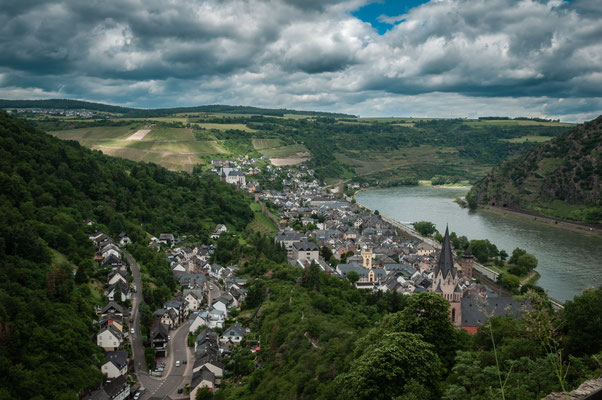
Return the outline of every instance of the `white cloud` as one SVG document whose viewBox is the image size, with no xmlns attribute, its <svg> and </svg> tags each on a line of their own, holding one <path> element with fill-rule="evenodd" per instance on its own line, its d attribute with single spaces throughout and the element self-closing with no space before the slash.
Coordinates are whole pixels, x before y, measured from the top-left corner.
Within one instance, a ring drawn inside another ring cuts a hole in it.
<svg viewBox="0 0 602 400">
<path fill-rule="evenodd" d="M 146 107 L 222 103 L 342 111 L 368 115 L 475 116 L 497 114 L 561 117 L 577 121 L 602 112 L 602 25 L 598 22 L 602 9 L 594 0 L 578 0 L 572 3 L 555 0 L 459 0 L 431 1 L 400 16 L 384 16 L 380 19 L 397 24 L 382 37 L 368 24 L 350 15 L 367 0 L 300 1 L 296 0 L 186 0 L 168 3 L 158 0 L 140 2 L 136 0 L 93 2 L 22 2 L 0 10 L 0 72 L 0 96 L 12 98 L 71 97 Z"/>
</svg>

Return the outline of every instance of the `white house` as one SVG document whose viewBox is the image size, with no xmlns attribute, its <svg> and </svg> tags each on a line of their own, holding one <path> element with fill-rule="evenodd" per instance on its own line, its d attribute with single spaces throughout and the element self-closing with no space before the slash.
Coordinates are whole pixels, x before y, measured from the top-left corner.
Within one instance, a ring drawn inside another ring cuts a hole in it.
<svg viewBox="0 0 602 400">
<path fill-rule="evenodd" d="M 239 323 L 235 323 L 235 324 L 226 329 L 223 333 L 221 339 L 220 337 L 220 342 L 225 343 L 231 342 L 232 343 L 240 343 L 247 334 L 246 330 Z"/>
<path fill-rule="evenodd" d="M 184 299 L 187 304 L 187 307 L 190 312 L 193 312 L 199 310 L 202 300 L 202 296 L 191 291 L 185 295 Z"/>
<path fill-rule="evenodd" d="M 225 313 L 221 310 L 217 310 L 219 309 L 212 308 L 209 312 L 209 316 L 208 327 L 212 329 L 217 328 L 223 328 L 223 327 L 225 320 Z"/>
<path fill-rule="evenodd" d="M 97 334 L 97 345 L 102 348 L 106 351 L 116 351 L 120 346 L 122 342 L 123 338 L 122 334 L 116 327 L 112 325 L 108 325 Z"/>
<path fill-rule="evenodd" d="M 215 229 L 211 235 L 212 238 L 214 239 L 218 239 L 221 234 L 228 231 L 226 226 L 222 224 L 218 224 Z"/>
<path fill-rule="evenodd" d="M 192 314 L 190 320 L 189 333 L 194 333 L 199 327 L 208 326 L 209 326 L 209 313 L 206 311 L 201 311 Z"/>
<path fill-rule="evenodd" d="M 228 306 L 227 302 L 220 297 L 218 297 L 212 301 L 212 306 L 214 309 L 222 311 L 224 315 L 226 319 L 228 315 Z"/>
<path fill-rule="evenodd" d="M 108 278 L 108 285 L 112 285 L 116 283 L 117 281 L 121 281 L 127 284 L 127 280 L 126 273 L 120 270 L 116 270 L 109 273 Z"/>
<path fill-rule="evenodd" d="M 205 368 L 193 374 L 190 387 L 191 388 L 190 395 L 190 400 L 195 400 L 197 392 L 203 387 L 207 387 L 213 390 L 215 383 L 215 375 L 209 370 Z"/>
<path fill-rule="evenodd" d="M 128 371 L 127 364 L 127 359 L 128 353 L 125 351 L 110 351 L 105 353 L 105 357 L 106 361 L 101 367 L 101 372 L 107 375 L 107 379 L 113 379 L 123 375 L 126 375 Z"/>
</svg>

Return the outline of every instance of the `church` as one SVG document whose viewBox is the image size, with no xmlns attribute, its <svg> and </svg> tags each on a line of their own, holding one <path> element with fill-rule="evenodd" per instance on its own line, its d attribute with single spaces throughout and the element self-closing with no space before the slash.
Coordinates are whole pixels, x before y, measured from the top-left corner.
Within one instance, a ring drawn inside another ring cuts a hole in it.
<svg viewBox="0 0 602 400">
<path fill-rule="evenodd" d="M 511 297 L 500 297 L 494 292 L 481 285 L 477 285 L 472 282 L 473 274 L 473 257 L 468 248 L 464 253 L 457 268 L 454 262 L 452 249 L 449 236 L 449 231 L 446 227 L 440 255 L 437 264 L 434 269 L 434 275 L 429 291 L 436 293 L 450 302 L 450 317 L 453 324 L 472 334 L 476 333 L 479 326 L 486 322 L 489 317 L 511 315 L 516 318 L 520 318 L 522 309 L 526 306 L 523 301 L 516 300 Z"/>
<path fill-rule="evenodd" d="M 468 251 L 462 259 L 462 277 L 454 263 L 452 249 L 449 236 L 449 230 L 446 226 L 446 229 L 438 262 L 435 267 L 433 279 L 430 291 L 434 292 L 449 301 L 451 320 L 455 325 L 460 326 L 462 319 L 462 309 L 461 304 L 464 292 L 460 284 L 461 278 L 464 277 L 470 279 L 472 278 L 473 259 Z"/>
</svg>

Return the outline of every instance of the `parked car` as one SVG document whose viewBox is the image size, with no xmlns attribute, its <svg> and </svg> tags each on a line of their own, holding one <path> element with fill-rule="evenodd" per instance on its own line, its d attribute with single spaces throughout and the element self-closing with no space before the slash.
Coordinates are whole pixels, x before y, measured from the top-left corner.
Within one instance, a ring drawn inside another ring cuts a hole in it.
<svg viewBox="0 0 602 400">
<path fill-rule="evenodd" d="M 130 334 L 135 334 L 135 329 L 133 328 L 131 328 L 130 332 L 132 333 Z"/>
<path fill-rule="evenodd" d="M 177 393 L 180 394 L 184 393 L 183 392 L 183 388 L 178 388 L 178 389 Z"/>
<path fill-rule="evenodd" d="M 176 361 L 176 367 L 179 367 L 180 365 L 180 361 L 178 361 L 180 360 Z"/>
<path fill-rule="evenodd" d="M 183 360 L 182 362 L 183 364 L 187 364 L 187 360 Z"/>
</svg>

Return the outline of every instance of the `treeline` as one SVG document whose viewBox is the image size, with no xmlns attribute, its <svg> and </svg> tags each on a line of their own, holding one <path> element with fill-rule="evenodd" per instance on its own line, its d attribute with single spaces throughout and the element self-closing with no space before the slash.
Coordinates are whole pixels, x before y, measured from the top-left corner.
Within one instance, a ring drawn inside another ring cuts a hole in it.
<svg viewBox="0 0 602 400">
<path fill-rule="evenodd" d="M 254 114 L 273 116 L 284 116 L 285 114 L 302 115 L 328 116 L 335 117 L 354 117 L 353 115 L 338 113 L 281 109 L 269 109 L 246 106 L 214 105 L 151 109 L 140 109 L 103 104 L 83 101 L 64 99 L 34 100 L 12 100 L 0 99 L 0 109 L 23 108 L 41 108 L 64 109 L 68 110 L 75 109 L 83 109 L 111 113 L 115 113 L 130 117 L 156 117 L 184 113 L 192 113 L 205 112 L 209 113 Z"/>
<path fill-rule="evenodd" d="M 141 164 L 105 156 L 99 152 L 86 149 L 75 142 L 61 142 L 0 110 L 0 399 L 74 399 L 87 388 L 97 387 L 103 378 L 99 370 L 102 354 L 92 340 L 94 333 L 92 322 L 95 316 L 93 308 L 102 298 L 102 291 L 89 280 L 97 275 L 92 262 L 95 250 L 88 238 L 91 229 L 97 228 L 114 237 L 124 230 L 136 244 L 130 250 L 143 260 L 144 270 L 157 286 L 157 292 L 144 293 L 151 306 L 160 303 L 174 288 L 173 277 L 166 266 L 165 258 L 147 251 L 148 233 L 156 235 L 162 232 L 185 234 L 199 241 L 208 240 L 209 233 L 216 223 L 224 223 L 235 229 L 244 229 L 253 217 L 248 198 L 239 191 L 211 176 L 174 173 L 152 164 Z M 83 224 L 86 218 L 96 221 L 94 228 Z"/>
</svg>

